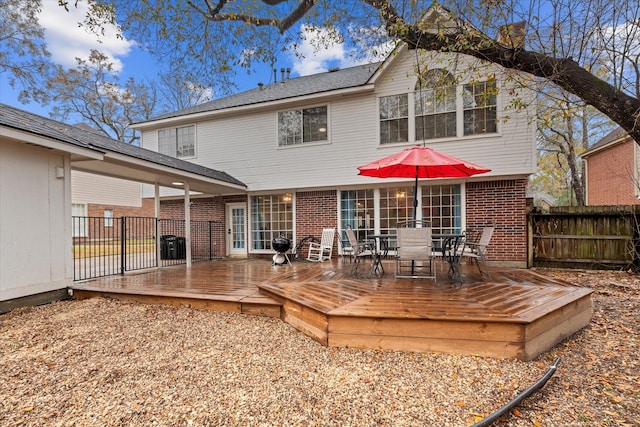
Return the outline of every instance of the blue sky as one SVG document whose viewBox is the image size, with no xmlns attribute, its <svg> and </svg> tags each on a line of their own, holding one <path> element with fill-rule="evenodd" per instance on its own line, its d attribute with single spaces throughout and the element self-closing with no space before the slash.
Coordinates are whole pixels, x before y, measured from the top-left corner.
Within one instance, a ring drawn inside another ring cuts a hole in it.
<svg viewBox="0 0 640 427">
<path fill-rule="evenodd" d="M 77 25 L 83 18 L 86 11 L 86 4 L 80 1 L 77 8 L 71 6 L 68 12 L 57 5 L 57 0 L 44 0 L 42 12 L 39 17 L 40 24 L 45 30 L 45 38 L 52 62 L 69 67 L 76 66 L 75 57 L 87 58 L 91 49 L 97 49 L 106 54 L 111 60 L 119 74 L 120 81 L 124 82 L 130 77 L 134 77 L 136 81 L 155 78 L 155 59 L 144 53 L 134 39 L 117 39 L 115 29 L 106 28 L 105 34 L 99 41 L 96 35 L 88 33 Z M 326 71 L 333 67 L 345 68 L 356 64 L 342 45 L 338 44 L 319 50 L 313 46 L 314 35 L 298 46 L 302 59 L 288 53 L 283 53 L 276 65 L 280 79 L 280 67 L 291 68 L 291 77 L 313 74 Z M 0 81 L 0 102 L 38 114 L 47 116 L 51 106 L 42 106 L 32 103 L 24 105 L 18 101 L 18 91 L 11 89 L 4 77 Z M 236 82 L 240 91 L 254 88 L 260 82 L 267 83 L 272 82 L 273 69 L 265 65 L 260 72 L 248 75 L 244 69 L 238 72 Z M 304 24 L 298 28 L 304 31 Z"/>
</svg>

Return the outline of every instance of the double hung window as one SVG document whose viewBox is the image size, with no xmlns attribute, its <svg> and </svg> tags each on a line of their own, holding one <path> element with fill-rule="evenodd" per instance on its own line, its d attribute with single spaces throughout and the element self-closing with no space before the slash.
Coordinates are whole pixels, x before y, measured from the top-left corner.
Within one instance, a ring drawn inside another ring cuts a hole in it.
<svg viewBox="0 0 640 427">
<path fill-rule="evenodd" d="M 497 133 L 497 88 L 495 78 L 464 84 L 458 84 L 455 77 L 445 70 L 436 68 L 428 70 L 419 76 L 413 93 L 379 97 L 379 111 L 380 145 L 413 141 L 423 141 Z"/>
<path fill-rule="evenodd" d="M 195 126 L 191 125 L 189 126 L 159 130 L 158 133 L 158 150 L 160 153 L 179 158 L 187 158 L 195 156 Z"/>
<path fill-rule="evenodd" d="M 328 140 L 328 123 L 327 106 L 319 106 L 317 107 L 279 112 L 278 115 L 278 140 L 279 146 L 288 146 L 314 142 L 324 142 Z"/>
<path fill-rule="evenodd" d="M 435 69 L 428 71 L 418 78 L 414 100 L 415 112 L 415 139 L 419 140 L 452 137 L 456 137 L 456 87 L 454 77 L 444 70 Z"/>
<path fill-rule="evenodd" d="M 380 125 L 380 143 L 383 144 L 401 142 L 408 142 L 408 123 L 409 119 L 408 98 L 407 94 L 380 97 L 379 111 Z"/>
<path fill-rule="evenodd" d="M 464 85 L 463 99 L 464 107 L 464 135 L 473 135 L 491 133 L 497 132 L 496 87 L 495 80 L 487 81 Z"/>
</svg>

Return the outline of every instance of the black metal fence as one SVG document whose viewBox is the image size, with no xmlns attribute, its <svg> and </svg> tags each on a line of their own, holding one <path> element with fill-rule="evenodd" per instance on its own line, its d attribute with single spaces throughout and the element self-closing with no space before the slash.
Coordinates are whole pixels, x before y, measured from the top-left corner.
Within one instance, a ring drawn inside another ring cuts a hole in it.
<svg viewBox="0 0 640 427">
<path fill-rule="evenodd" d="M 145 217 L 122 217 L 118 218 L 100 217 L 72 217 L 73 237 L 74 281 L 125 273 L 129 271 L 186 263 L 186 253 L 185 220 L 160 219 Z M 191 258 L 193 262 L 217 259 L 225 256 L 224 243 L 224 224 L 219 221 L 191 221 Z M 155 245 L 159 235 L 160 259 Z"/>
</svg>

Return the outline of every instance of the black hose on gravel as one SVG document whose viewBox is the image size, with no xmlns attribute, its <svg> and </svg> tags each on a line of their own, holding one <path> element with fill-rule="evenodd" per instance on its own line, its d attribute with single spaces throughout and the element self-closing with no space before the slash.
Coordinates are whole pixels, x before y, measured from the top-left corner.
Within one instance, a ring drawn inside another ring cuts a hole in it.
<svg viewBox="0 0 640 427">
<path fill-rule="evenodd" d="M 529 387 L 500 409 L 482 420 L 472 425 L 472 427 L 482 427 L 490 425 L 496 421 L 502 416 L 509 412 L 512 408 L 516 406 L 523 400 L 542 388 L 546 383 L 554 374 L 560 362 L 560 358 L 557 358 L 547 372 L 537 381 L 533 385 Z"/>
</svg>

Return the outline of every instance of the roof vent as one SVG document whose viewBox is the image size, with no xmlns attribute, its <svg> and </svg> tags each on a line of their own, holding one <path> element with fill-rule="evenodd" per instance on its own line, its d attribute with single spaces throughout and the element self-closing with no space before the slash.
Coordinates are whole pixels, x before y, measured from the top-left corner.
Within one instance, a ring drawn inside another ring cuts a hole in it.
<svg viewBox="0 0 640 427">
<path fill-rule="evenodd" d="M 338 66 L 330 68 L 329 68 L 328 72 L 335 72 L 340 70 L 340 67 L 336 67 Z"/>
</svg>

